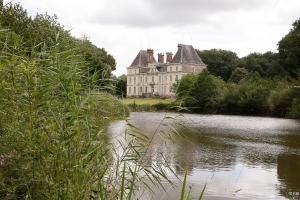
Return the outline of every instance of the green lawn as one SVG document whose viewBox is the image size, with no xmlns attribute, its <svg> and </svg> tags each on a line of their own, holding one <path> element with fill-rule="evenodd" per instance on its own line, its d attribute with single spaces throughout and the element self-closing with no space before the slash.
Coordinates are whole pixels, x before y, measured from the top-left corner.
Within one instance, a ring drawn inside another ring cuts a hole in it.
<svg viewBox="0 0 300 200">
<path fill-rule="evenodd" d="M 136 103 L 134 104 L 140 105 L 145 104 L 150 105 L 154 105 L 160 103 L 164 103 L 166 104 L 171 103 L 175 101 L 175 99 L 167 99 L 151 98 L 125 98 L 122 100 L 120 101 L 123 101 L 125 105 L 126 103 L 126 105 Z"/>
</svg>

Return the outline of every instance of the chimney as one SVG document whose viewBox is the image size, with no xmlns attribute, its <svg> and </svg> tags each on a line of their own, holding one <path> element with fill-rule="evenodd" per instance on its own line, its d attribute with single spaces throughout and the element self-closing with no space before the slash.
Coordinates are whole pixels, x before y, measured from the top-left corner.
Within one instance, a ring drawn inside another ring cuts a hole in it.
<svg viewBox="0 0 300 200">
<path fill-rule="evenodd" d="M 162 53 L 158 53 L 158 63 L 164 63 L 164 54 Z"/>
<path fill-rule="evenodd" d="M 147 49 L 147 63 L 153 63 L 153 49 Z"/>
<path fill-rule="evenodd" d="M 172 61 L 173 59 L 173 53 L 171 52 L 167 52 L 166 55 L 167 55 L 167 59 L 166 62 L 168 63 Z"/>
</svg>

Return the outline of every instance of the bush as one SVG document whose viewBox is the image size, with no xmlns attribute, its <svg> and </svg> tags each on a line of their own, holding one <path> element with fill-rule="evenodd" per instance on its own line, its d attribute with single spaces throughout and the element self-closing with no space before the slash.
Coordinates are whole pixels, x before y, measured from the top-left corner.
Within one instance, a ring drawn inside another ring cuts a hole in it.
<svg viewBox="0 0 300 200">
<path fill-rule="evenodd" d="M 255 115 L 265 115 L 269 114 L 269 107 L 267 99 L 270 93 L 272 86 L 273 82 L 263 79 L 259 77 L 253 77 L 248 80 L 240 84 L 234 84 L 230 86 L 226 91 L 225 89 L 222 102 L 222 111 L 226 113 L 238 114 Z"/>
<path fill-rule="evenodd" d="M 213 113 L 217 112 L 220 99 L 222 91 L 225 85 L 225 83 L 221 78 L 213 76 L 206 71 L 205 71 L 198 75 L 196 80 L 194 84 L 192 85 L 189 93 L 183 102 L 183 106 L 184 106 L 193 111 L 203 113 L 203 112 L 208 113 Z"/>
</svg>

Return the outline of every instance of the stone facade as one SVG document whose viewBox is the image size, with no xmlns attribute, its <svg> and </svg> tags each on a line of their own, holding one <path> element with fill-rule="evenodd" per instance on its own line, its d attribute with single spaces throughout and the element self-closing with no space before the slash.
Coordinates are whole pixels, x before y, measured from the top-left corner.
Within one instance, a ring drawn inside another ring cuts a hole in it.
<svg viewBox="0 0 300 200">
<path fill-rule="evenodd" d="M 173 55 L 170 51 L 166 53 L 166 62 L 164 62 L 164 54 L 160 53 L 158 55 L 158 63 L 154 58 L 152 49 L 148 49 L 147 51 L 143 50 L 140 51 L 132 63 L 127 69 L 127 97 L 146 97 L 153 96 L 174 97 L 175 93 L 172 91 L 172 87 L 175 82 L 180 79 L 185 75 L 191 73 L 196 74 L 200 73 L 207 67 L 202 61 L 195 50 L 191 45 L 187 45 L 179 44 L 177 52 L 173 59 Z"/>
</svg>

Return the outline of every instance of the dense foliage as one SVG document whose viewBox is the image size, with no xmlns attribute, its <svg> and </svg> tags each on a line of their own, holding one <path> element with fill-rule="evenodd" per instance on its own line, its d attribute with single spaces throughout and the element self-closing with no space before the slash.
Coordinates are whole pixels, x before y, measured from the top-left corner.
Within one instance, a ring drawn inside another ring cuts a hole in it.
<svg viewBox="0 0 300 200">
<path fill-rule="evenodd" d="M 271 78 L 276 77 L 283 77 L 288 75 L 287 71 L 284 68 L 280 63 L 279 59 L 279 55 L 276 53 L 271 52 L 267 52 L 262 54 L 260 53 L 252 53 L 247 56 L 240 59 L 237 66 L 241 68 L 247 69 L 247 71 L 252 72 L 256 72 L 260 74 L 261 76 L 266 78 L 271 77 Z"/>
<path fill-rule="evenodd" d="M 297 20 L 288 34 L 279 42 L 278 47 L 279 53 L 270 52 L 262 53 L 252 53 L 242 58 L 238 58 L 235 53 L 227 50 L 216 49 L 197 51 L 199 55 L 207 66 L 207 70 L 198 75 L 186 75 L 180 81 L 175 84 L 173 89 L 176 93 L 178 103 L 187 109 L 195 112 L 204 113 L 222 113 L 233 114 L 256 115 L 268 115 L 282 117 L 300 118 L 300 41 L 300 20 Z"/>
<path fill-rule="evenodd" d="M 209 50 L 197 51 L 199 55 L 202 59 L 205 64 L 207 64 L 207 68 L 208 70 L 212 75 L 219 76 L 225 80 L 226 81 L 228 80 L 232 72 L 236 66 L 238 60 L 238 56 L 234 52 L 220 49 L 213 49 Z"/>
<path fill-rule="evenodd" d="M 206 71 L 198 75 L 189 75 L 189 77 L 183 77 L 178 84 L 177 97 L 177 102 L 189 110 L 194 112 L 205 113 L 242 114 L 240 115 L 266 115 L 282 117 L 300 118 L 300 93 L 299 82 L 289 82 L 285 80 L 280 80 L 264 79 L 257 73 L 249 74 L 239 81 L 228 81 L 227 83 L 220 78 L 213 75 Z M 190 89 L 187 91 L 183 85 L 190 85 Z"/>
<path fill-rule="evenodd" d="M 126 75 L 122 75 L 118 77 L 117 77 L 115 81 L 115 94 L 120 97 L 126 97 L 127 87 L 127 77 Z"/>
<path fill-rule="evenodd" d="M 278 46 L 279 54 L 281 63 L 284 67 L 287 72 L 292 76 L 296 78 L 299 73 L 300 69 L 300 19 L 299 19 L 293 23 L 293 26 L 290 32 L 280 41 L 279 40 Z"/>
<path fill-rule="evenodd" d="M 93 74 L 93 77 L 89 75 L 85 77 L 92 77 L 92 80 L 84 80 L 87 81 L 93 81 L 98 83 L 98 85 L 106 85 L 111 77 L 111 71 L 115 69 L 116 64 L 115 59 L 102 48 L 99 48 L 94 45 L 86 38 L 79 39 L 72 37 L 68 30 L 67 30 L 61 25 L 59 23 L 56 16 L 50 16 L 47 14 L 37 14 L 34 18 L 30 17 L 20 4 L 10 4 L 10 3 L 5 6 L 1 6 L 0 23 L 2 29 L 8 29 L 12 33 L 20 37 L 22 44 L 19 48 L 22 48 L 22 53 L 28 56 L 33 56 L 31 52 L 45 51 L 49 50 L 55 46 L 61 51 L 72 49 L 78 54 L 82 55 L 86 63 L 85 67 L 86 67 L 85 73 Z"/>
</svg>

